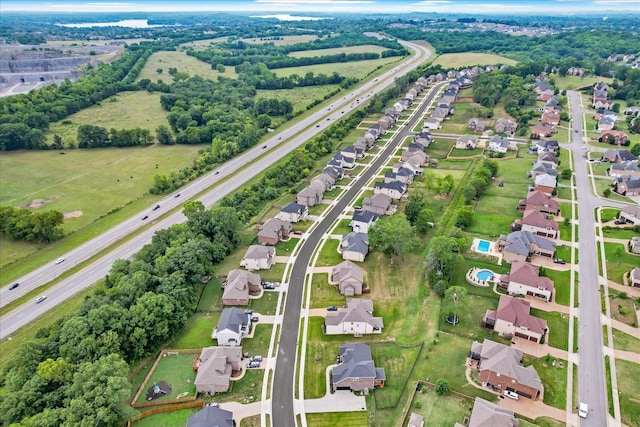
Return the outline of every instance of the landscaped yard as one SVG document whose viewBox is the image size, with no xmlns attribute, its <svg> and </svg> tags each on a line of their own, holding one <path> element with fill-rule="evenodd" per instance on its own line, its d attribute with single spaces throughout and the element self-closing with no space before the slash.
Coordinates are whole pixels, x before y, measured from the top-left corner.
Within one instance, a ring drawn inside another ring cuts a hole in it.
<svg viewBox="0 0 640 427">
<path fill-rule="evenodd" d="M 634 352 L 636 353 L 640 353 L 640 339 L 616 329 L 612 330 L 613 337 L 614 347 L 621 350 Z"/>
<path fill-rule="evenodd" d="M 604 243 L 605 248 L 607 272 L 607 278 L 621 284 L 623 283 L 623 277 L 624 273 L 628 273 L 631 269 L 640 265 L 640 257 L 626 252 L 623 244 L 608 242 Z"/>
<path fill-rule="evenodd" d="M 366 426 L 368 422 L 368 413 L 364 410 L 359 412 L 332 412 L 312 414 L 308 412 L 305 416 L 308 427 L 332 427 L 340 425 L 343 426 Z"/>
<path fill-rule="evenodd" d="M 523 360 L 525 366 L 533 365 L 539 375 L 544 388 L 544 403 L 553 407 L 564 410 L 566 406 L 567 374 L 567 362 L 561 359 L 557 359 L 550 356 L 547 356 L 537 359 L 524 355 Z"/>
<path fill-rule="evenodd" d="M 637 379 L 640 378 L 640 365 L 635 363 L 616 359 L 615 361 L 617 382 L 618 388 L 622 422 L 626 425 L 636 427 L 640 426 L 640 386 Z"/>
<path fill-rule="evenodd" d="M 146 389 L 158 382 L 163 381 L 171 386 L 171 393 L 154 400 L 157 401 L 175 399 L 183 393 L 188 393 L 187 396 L 193 396 L 196 391 L 194 381 L 196 377 L 196 371 L 193 370 L 193 363 L 198 354 L 184 353 L 186 354 L 169 354 L 161 359 L 147 383 L 143 385 L 143 391 L 138 399 L 136 403 L 143 403 L 147 401 L 146 396 Z"/>
<path fill-rule="evenodd" d="M 529 313 L 534 316 L 539 317 L 546 320 L 549 331 L 548 335 L 549 337 L 548 344 L 553 347 L 563 350 L 568 351 L 568 330 L 569 324 L 568 315 L 557 312 L 549 312 L 532 308 Z"/>
<path fill-rule="evenodd" d="M 416 392 L 409 411 L 409 415 L 413 412 L 423 416 L 425 421 L 425 425 L 434 426 L 452 426 L 457 422 L 462 423 L 465 417 L 470 417 L 471 413 L 469 409 L 473 406 L 473 402 L 450 395 L 439 396 L 433 389 L 424 387 L 421 391 Z"/>
<path fill-rule="evenodd" d="M 340 245 L 340 241 L 336 239 L 328 239 L 324 244 L 317 261 L 316 266 L 335 266 L 343 261 L 342 255 L 337 252 L 338 246 Z"/>
</svg>

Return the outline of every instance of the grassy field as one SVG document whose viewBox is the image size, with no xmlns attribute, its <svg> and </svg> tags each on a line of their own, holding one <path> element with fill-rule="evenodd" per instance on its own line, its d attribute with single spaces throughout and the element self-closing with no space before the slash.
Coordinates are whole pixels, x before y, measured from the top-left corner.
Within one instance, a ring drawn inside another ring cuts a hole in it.
<svg viewBox="0 0 640 427">
<path fill-rule="evenodd" d="M 87 226 L 102 216 L 144 196 L 153 183 L 153 178 L 159 171 L 168 172 L 190 165 L 199 147 L 195 146 L 168 146 L 154 145 L 147 147 L 136 147 L 117 149 L 67 150 L 61 155 L 59 151 L 32 151 L 4 152 L 0 157 L 0 179 L 3 183 L 0 190 L 0 204 L 12 206 L 25 206 L 37 199 L 45 200 L 44 210 L 54 209 L 63 212 L 79 212 L 81 216 L 66 220 L 62 230 L 67 234 Z M 14 246 L 12 242 L 0 248 L 0 266 L 4 266 L 39 249 L 38 244 L 28 245 L 20 243 Z M 158 197 L 147 196 L 149 205 Z"/>
<path fill-rule="evenodd" d="M 640 365 L 630 362 L 616 359 L 616 372 L 618 389 L 620 393 L 620 405 L 622 422 L 626 425 L 636 427 L 640 426 L 640 404 L 638 400 L 640 393 L 640 386 L 637 380 L 640 376 Z"/>
<path fill-rule="evenodd" d="M 279 100 L 287 100 L 292 103 L 294 112 L 307 110 L 305 108 L 315 100 L 322 100 L 326 94 L 327 95 L 339 87 L 338 85 L 324 85 L 320 86 L 310 86 L 291 89 L 269 90 L 258 90 L 257 92 L 256 99 L 263 97 L 266 98 L 275 98 Z"/>
<path fill-rule="evenodd" d="M 373 45 L 362 45 L 360 46 L 345 46 L 336 48 L 318 49 L 314 50 L 298 51 L 289 53 L 288 56 L 299 58 L 304 57 L 311 57 L 333 55 L 344 53 L 346 54 L 355 53 L 380 53 L 388 49 L 381 46 Z"/>
<path fill-rule="evenodd" d="M 606 263 L 607 267 L 607 278 L 621 284 L 623 283 L 623 274 L 628 272 L 639 264 L 639 257 L 635 255 L 626 252 L 623 244 L 605 242 Z"/>
<path fill-rule="evenodd" d="M 155 129 L 160 125 L 168 125 L 166 118 L 168 112 L 162 109 L 160 103 L 160 94 L 143 91 L 124 92 L 102 101 L 97 105 L 82 110 L 69 116 L 63 121 L 52 123 L 46 134 L 49 143 L 53 143 L 53 135 L 59 134 L 65 143 L 69 140 L 75 141 L 77 137 L 77 130 L 80 125 L 89 124 L 103 127 L 107 129 L 129 129 L 138 127 L 149 130 L 155 137 Z M 52 153 L 59 153 L 59 150 Z"/>
<path fill-rule="evenodd" d="M 172 387 L 172 392 L 155 400 L 158 401 L 174 399 L 182 393 L 189 393 L 189 396 L 194 395 L 196 391 L 194 381 L 196 377 L 196 373 L 193 369 L 193 365 L 196 355 L 194 354 L 173 354 L 162 358 L 147 383 L 143 385 L 145 390 L 140 394 L 137 403 L 141 403 L 146 402 L 146 389 L 155 383 L 160 381 L 164 381 Z"/>
<path fill-rule="evenodd" d="M 564 410 L 566 406 L 567 372 L 567 362 L 563 360 L 554 358 L 548 355 L 544 357 L 537 359 L 524 355 L 523 360 L 525 366 L 533 365 L 540 377 L 541 381 L 544 386 L 544 396 L 543 400 L 545 404 Z"/>
<path fill-rule="evenodd" d="M 612 84 L 612 78 L 606 78 L 598 76 L 585 76 L 581 77 L 575 76 L 566 76 L 562 77 L 558 75 L 551 74 L 550 78 L 554 78 L 556 86 L 560 89 L 572 90 L 580 88 L 589 86 L 593 86 L 597 81 L 603 81 Z"/>
<path fill-rule="evenodd" d="M 569 324 L 568 315 L 557 312 L 549 312 L 532 308 L 530 312 L 531 315 L 541 318 L 547 321 L 547 323 L 549 330 L 549 337 L 548 344 L 553 347 L 563 350 L 568 351 L 568 326 Z"/>
<path fill-rule="evenodd" d="M 322 73 L 326 75 L 330 75 L 334 72 L 346 77 L 364 78 L 373 70 L 378 67 L 397 62 L 403 59 L 400 57 L 391 57 L 372 60 L 356 61 L 341 63 L 335 63 L 311 65 L 303 67 L 290 67 L 277 69 L 273 70 L 277 76 L 289 76 L 293 74 L 303 75 L 309 72 L 316 74 Z"/>
<path fill-rule="evenodd" d="M 618 291 L 610 288 L 609 293 L 611 316 L 615 319 L 632 326 L 637 327 L 638 318 L 636 317 L 634 300 L 628 297 L 621 298 Z"/>
<path fill-rule="evenodd" d="M 440 65 L 445 68 L 471 67 L 478 65 L 495 65 L 500 64 L 513 65 L 517 64 L 518 61 L 497 55 L 484 53 L 466 52 L 461 52 L 459 53 L 454 53 L 442 54 L 435 59 L 433 65 Z"/>
<path fill-rule="evenodd" d="M 178 72 L 185 72 L 191 76 L 201 76 L 202 78 L 215 80 L 219 76 L 233 78 L 237 78 L 234 68 L 229 66 L 225 67 L 225 72 L 221 73 L 211 68 L 211 65 L 196 58 L 188 55 L 184 52 L 178 51 L 160 51 L 152 54 L 145 64 L 139 75 L 137 80 L 148 79 L 155 83 L 158 80 L 162 80 L 167 83 L 171 83 L 174 79 L 168 73 L 169 68 L 176 68 Z M 160 68 L 164 71 L 161 73 L 155 71 Z"/>
</svg>

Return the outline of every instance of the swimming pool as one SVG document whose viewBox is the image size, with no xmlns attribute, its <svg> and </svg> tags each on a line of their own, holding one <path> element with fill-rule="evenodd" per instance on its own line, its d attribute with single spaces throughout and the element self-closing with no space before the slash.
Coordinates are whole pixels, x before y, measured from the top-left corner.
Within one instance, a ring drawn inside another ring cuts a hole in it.
<svg viewBox="0 0 640 427">
<path fill-rule="evenodd" d="M 478 241 L 477 250 L 478 252 L 487 253 L 489 252 L 491 242 L 484 240 L 480 240 Z"/>
<path fill-rule="evenodd" d="M 494 273 L 493 272 L 489 270 L 484 269 L 476 272 L 476 278 L 479 280 L 485 281 L 490 279 L 494 277 Z"/>
</svg>

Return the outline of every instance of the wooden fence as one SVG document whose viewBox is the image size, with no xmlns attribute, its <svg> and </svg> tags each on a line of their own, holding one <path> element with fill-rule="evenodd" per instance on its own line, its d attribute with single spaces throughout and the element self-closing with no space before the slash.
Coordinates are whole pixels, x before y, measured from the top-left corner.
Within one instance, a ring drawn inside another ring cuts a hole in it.
<svg viewBox="0 0 640 427">
<path fill-rule="evenodd" d="M 167 406 L 160 407 L 147 410 L 132 418 L 127 421 L 127 427 L 131 427 L 134 422 L 144 418 L 151 415 L 158 413 L 174 411 L 175 410 L 188 409 L 197 407 L 204 408 L 205 402 L 203 401 L 190 401 L 192 402 L 183 403 L 175 405 Z"/>
</svg>

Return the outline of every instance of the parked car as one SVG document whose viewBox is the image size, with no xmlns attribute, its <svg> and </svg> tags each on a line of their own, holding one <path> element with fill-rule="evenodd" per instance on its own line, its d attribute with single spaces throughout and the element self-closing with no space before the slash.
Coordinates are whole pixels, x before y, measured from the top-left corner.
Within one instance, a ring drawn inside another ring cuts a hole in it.
<svg viewBox="0 0 640 427">
<path fill-rule="evenodd" d="M 154 206 L 152 210 L 154 211 L 160 208 L 160 205 L 158 204 Z"/>
<path fill-rule="evenodd" d="M 579 408 L 578 413 L 581 418 L 586 418 L 588 413 L 588 406 L 586 403 L 582 402 L 579 403 Z"/>
<path fill-rule="evenodd" d="M 503 392 L 505 396 L 515 400 L 517 400 L 519 399 L 519 395 L 515 392 L 507 390 Z"/>
<path fill-rule="evenodd" d="M 614 224 L 618 225 L 622 225 L 626 224 L 626 221 L 621 219 L 618 219 L 614 221 Z"/>
<path fill-rule="evenodd" d="M 39 296 L 39 297 L 35 299 L 35 303 L 37 304 L 41 302 L 42 302 L 47 299 L 47 298 L 46 294 L 45 296 Z"/>
<path fill-rule="evenodd" d="M 335 306 L 328 306 L 327 309 L 327 311 L 336 311 L 339 309 Z"/>
<path fill-rule="evenodd" d="M 554 258 L 553 261 L 554 263 L 559 264 L 563 264 L 563 265 L 567 263 L 562 259 L 558 258 Z"/>
<path fill-rule="evenodd" d="M 65 261 L 65 259 L 61 257 L 62 258 L 58 258 L 55 262 L 55 264 L 60 264 Z"/>
<path fill-rule="evenodd" d="M 253 362 L 261 362 L 262 360 L 263 359 L 261 355 L 256 355 L 251 358 L 252 363 Z"/>
<path fill-rule="evenodd" d="M 243 312 L 246 314 L 251 314 L 254 312 L 250 309 L 247 309 Z"/>
<path fill-rule="evenodd" d="M 259 317 L 257 316 L 253 316 L 252 318 L 251 316 L 251 321 L 252 323 L 259 322 Z"/>
<path fill-rule="evenodd" d="M 258 361 L 249 361 L 247 365 L 247 368 L 259 368 L 260 366 L 260 362 Z"/>
<path fill-rule="evenodd" d="M 16 283 L 12 284 L 9 288 L 9 290 L 13 290 L 17 288 L 19 285 L 19 283 Z"/>
</svg>

